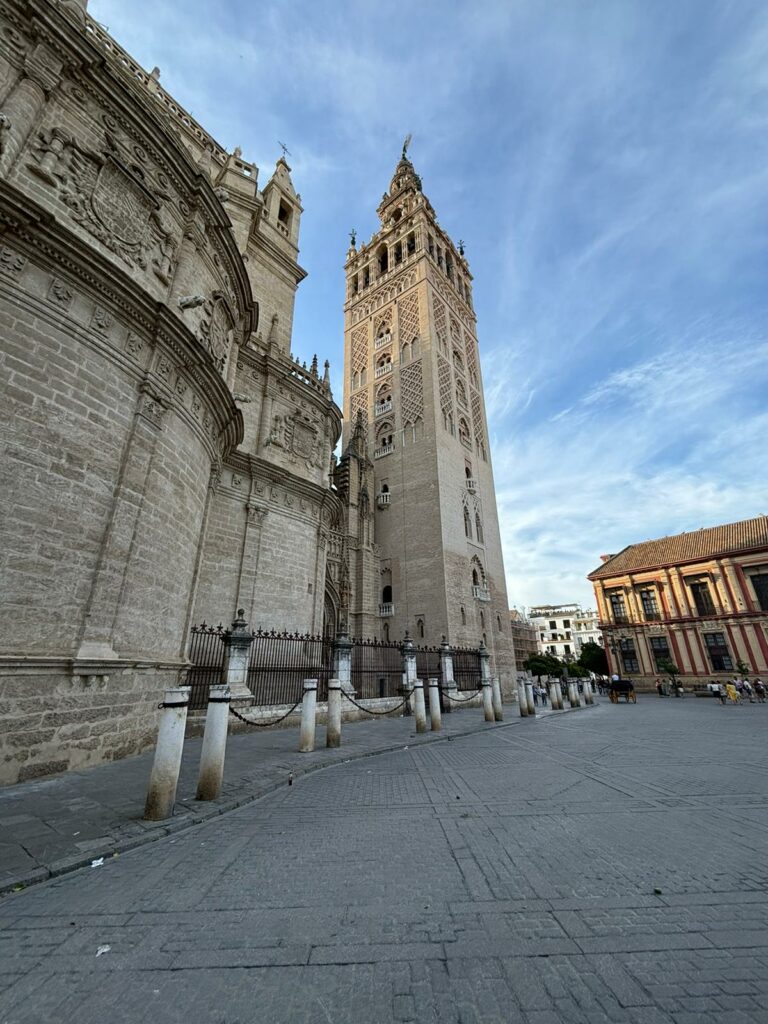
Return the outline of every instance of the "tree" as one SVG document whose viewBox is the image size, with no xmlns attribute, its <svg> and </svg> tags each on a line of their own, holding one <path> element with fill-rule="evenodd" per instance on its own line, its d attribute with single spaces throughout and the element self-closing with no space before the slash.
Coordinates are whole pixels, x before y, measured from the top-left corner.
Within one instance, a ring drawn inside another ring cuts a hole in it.
<svg viewBox="0 0 768 1024">
<path fill-rule="evenodd" d="M 672 687 L 676 689 L 676 677 L 680 671 L 674 662 L 667 658 L 662 658 L 657 663 L 657 667 L 660 672 L 669 676 Z"/>
<path fill-rule="evenodd" d="M 746 665 L 743 660 L 739 659 L 736 663 L 736 669 L 742 679 L 747 679 L 750 671 L 749 666 Z"/>
<path fill-rule="evenodd" d="M 593 641 L 589 641 L 583 644 L 578 660 L 578 663 L 589 672 L 599 675 L 608 675 L 608 666 L 606 653 L 603 647 Z"/>
<path fill-rule="evenodd" d="M 548 653 L 535 653 L 530 655 L 523 664 L 523 667 L 534 675 L 540 680 L 543 675 L 552 676 L 560 676 L 563 671 L 563 667 L 562 662 L 554 656 Z"/>
<path fill-rule="evenodd" d="M 577 678 L 584 678 L 589 676 L 589 670 L 584 667 L 578 660 L 574 661 L 567 661 L 568 674 L 572 677 Z"/>
</svg>

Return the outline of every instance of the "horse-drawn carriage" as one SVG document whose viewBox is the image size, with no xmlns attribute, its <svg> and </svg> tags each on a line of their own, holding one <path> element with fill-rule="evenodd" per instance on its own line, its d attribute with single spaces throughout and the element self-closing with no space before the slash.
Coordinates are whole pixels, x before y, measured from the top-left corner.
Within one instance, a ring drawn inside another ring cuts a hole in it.
<svg viewBox="0 0 768 1024">
<path fill-rule="evenodd" d="M 621 696 L 623 695 L 626 703 L 631 703 L 636 704 L 636 696 L 633 684 L 630 680 L 622 679 L 613 679 L 610 684 L 609 697 L 611 703 L 618 704 Z"/>
</svg>

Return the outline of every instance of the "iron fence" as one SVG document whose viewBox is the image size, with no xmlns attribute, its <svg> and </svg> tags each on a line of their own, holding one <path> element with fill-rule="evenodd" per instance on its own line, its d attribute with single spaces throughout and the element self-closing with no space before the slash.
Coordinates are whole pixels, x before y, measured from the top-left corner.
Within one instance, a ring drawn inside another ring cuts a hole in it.
<svg viewBox="0 0 768 1024">
<path fill-rule="evenodd" d="M 400 643 L 358 638 L 352 640 L 351 682 L 359 697 L 365 699 L 396 696 L 403 691 L 403 659 Z"/>
<path fill-rule="evenodd" d="M 189 707 L 193 710 L 207 707 L 210 686 L 221 682 L 224 663 L 224 647 L 222 641 L 227 632 L 221 624 L 214 627 L 204 623 L 192 627 L 189 658 L 193 664 L 187 673 L 186 684 L 191 687 Z"/>
<path fill-rule="evenodd" d="M 317 700 L 327 701 L 328 680 L 333 670 L 333 639 L 318 635 L 256 630 L 251 648 L 247 684 L 257 704 L 270 705 L 293 704 L 302 697 L 304 679 L 314 678 L 318 680 Z"/>
<path fill-rule="evenodd" d="M 482 679 L 480 656 L 478 650 L 463 648 L 453 648 L 453 656 L 452 654 L 454 678 L 458 689 L 464 691 L 476 690 L 480 688 Z"/>
</svg>

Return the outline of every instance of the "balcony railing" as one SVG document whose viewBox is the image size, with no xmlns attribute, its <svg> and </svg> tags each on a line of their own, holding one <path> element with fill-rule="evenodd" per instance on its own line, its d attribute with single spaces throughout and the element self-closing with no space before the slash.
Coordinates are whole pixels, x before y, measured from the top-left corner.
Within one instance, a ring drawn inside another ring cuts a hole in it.
<svg viewBox="0 0 768 1024">
<path fill-rule="evenodd" d="M 375 349 L 379 349 L 390 343 L 392 339 L 391 334 L 386 333 L 381 337 L 375 338 Z"/>
<path fill-rule="evenodd" d="M 377 502 L 379 509 L 390 505 L 391 494 L 388 492 L 382 492 L 377 495 Z"/>
<path fill-rule="evenodd" d="M 476 491 L 476 481 L 472 478 L 466 478 L 466 485 L 467 491 L 474 494 Z"/>
<path fill-rule="evenodd" d="M 479 585 L 472 585 L 472 591 L 473 597 L 482 601 L 490 601 L 491 599 L 489 591 L 487 587 Z"/>
<path fill-rule="evenodd" d="M 379 378 L 391 372 L 392 368 L 392 363 L 390 362 L 376 367 L 375 372 L 375 377 Z"/>
<path fill-rule="evenodd" d="M 380 603 L 379 608 L 379 615 L 382 617 L 388 617 L 394 615 L 394 604 L 390 602 L 388 603 Z"/>
<path fill-rule="evenodd" d="M 390 398 L 380 402 L 375 403 L 374 408 L 374 414 L 376 418 L 392 410 L 392 399 Z"/>
<path fill-rule="evenodd" d="M 374 449 L 374 458 L 377 459 L 386 456 L 394 451 L 394 443 L 386 444 Z"/>
</svg>

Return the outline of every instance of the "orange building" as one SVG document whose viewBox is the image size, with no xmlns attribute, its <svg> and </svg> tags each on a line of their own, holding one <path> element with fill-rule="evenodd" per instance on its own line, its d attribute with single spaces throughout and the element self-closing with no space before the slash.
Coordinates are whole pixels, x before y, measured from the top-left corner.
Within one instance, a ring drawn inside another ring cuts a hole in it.
<svg viewBox="0 0 768 1024">
<path fill-rule="evenodd" d="M 600 622 L 611 671 L 632 679 L 641 687 L 650 686 L 661 673 L 659 666 L 666 658 L 675 663 L 688 686 L 711 679 L 733 677 L 738 661 L 748 665 L 750 674 L 768 676 L 768 515 L 747 520 L 631 545 L 614 555 L 603 556 L 603 564 L 587 576 L 594 585 Z"/>
</svg>

